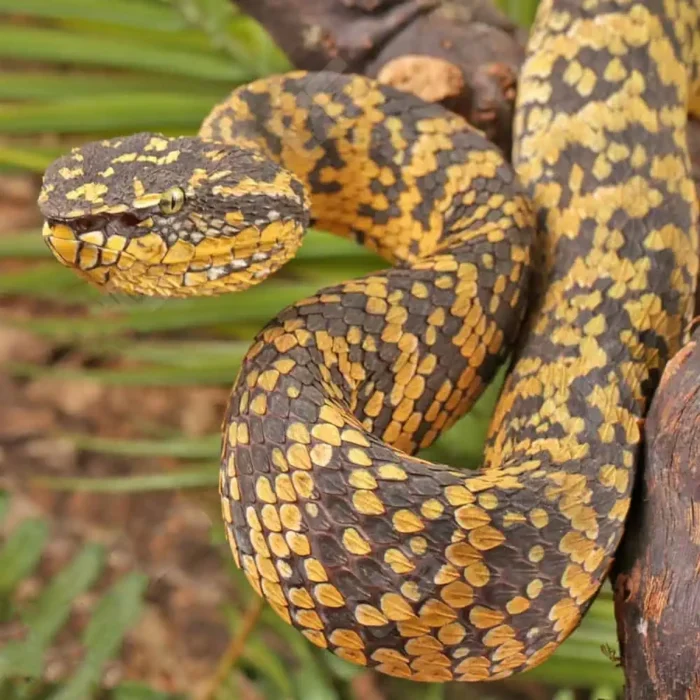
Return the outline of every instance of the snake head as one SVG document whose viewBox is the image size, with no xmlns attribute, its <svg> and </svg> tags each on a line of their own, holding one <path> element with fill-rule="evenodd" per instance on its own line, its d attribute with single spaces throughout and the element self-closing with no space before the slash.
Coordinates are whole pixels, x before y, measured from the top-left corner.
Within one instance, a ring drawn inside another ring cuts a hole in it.
<svg viewBox="0 0 700 700">
<path fill-rule="evenodd" d="M 87 144 L 58 159 L 46 170 L 38 203 L 45 220 L 42 236 L 56 257 L 91 282 L 112 291 L 159 296 L 209 295 L 248 288 L 270 275 L 295 254 L 308 223 L 308 202 L 302 184 L 290 173 L 258 153 L 192 137 L 169 138 L 159 134 L 144 133 Z"/>
</svg>

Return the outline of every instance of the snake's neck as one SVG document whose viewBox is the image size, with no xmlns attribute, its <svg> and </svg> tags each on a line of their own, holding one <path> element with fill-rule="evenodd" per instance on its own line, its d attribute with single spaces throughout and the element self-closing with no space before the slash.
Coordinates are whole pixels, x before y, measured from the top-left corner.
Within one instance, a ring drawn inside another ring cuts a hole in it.
<svg viewBox="0 0 700 700">
<path fill-rule="evenodd" d="M 392 263 L 412 263 L 435 254 L 440 247 L 460 246 L 465 241 L 458 235 L 467 230 L 483 230 L 485 223 L 496 229 L 503 201 L 509 201 L 507 214 L 515 219 L 514 227 L 528 228 L 531 210 L 513 180 L 512 173 L 499 150 L 469 128 L 464 120 L 437 105 L 427 104 L 413 96 L 376 84 L 363 77 L 328 73 L 311 74 L 298 72 L 263 80 L 240 88 L 214 109 L 201 127 L 200 136 L 253 149 L 295 174 L 310 196 L 312 221 L 316 227 L 359 242 Z M 464 197 L 471 188 L 474 195 Z"/>
</svg>

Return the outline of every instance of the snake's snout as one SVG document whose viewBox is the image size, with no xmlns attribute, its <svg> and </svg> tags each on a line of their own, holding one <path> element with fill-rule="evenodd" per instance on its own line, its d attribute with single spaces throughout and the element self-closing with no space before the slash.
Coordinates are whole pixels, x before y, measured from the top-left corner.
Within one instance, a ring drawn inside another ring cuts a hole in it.
<svg viewBox="0 0 700 700">
<path fill-rule="evenodd" d="M 42 230 L 43 239 L 59 262 L 65 266 L 74 269 L 89 280 L 98 285 L 106 285 L 109 275 L 106 268 L 110 255 L 114 258 L 113 262 L 117 261 L 117 252 L 105 247 L 106 236 L 102 230 L 93 230 L 78 234 L 69 226 L 64 223 L 54 222 L 46 220 Z"/>
<path fill-rule="evenodd" d="M 77 242 L 72 230 L 67 226 L 59 224 L 52 224 L 46 221 L 41 232 L 45 242 L 60 262 L 67 266 L 74 266 L 77 256 Z"/>
</svg>

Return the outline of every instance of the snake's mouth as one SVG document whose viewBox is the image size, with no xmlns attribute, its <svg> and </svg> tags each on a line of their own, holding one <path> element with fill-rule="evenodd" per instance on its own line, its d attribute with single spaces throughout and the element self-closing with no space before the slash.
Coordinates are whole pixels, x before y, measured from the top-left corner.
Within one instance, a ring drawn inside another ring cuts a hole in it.
<svg viewBox="0 0 700 700">
<path fill-rule="evenodd" d="M 109 232 L 108 218 L 96 216 L 88 219 L 70 220 L 47 219 L 42 232 L 45 241 L 57 259 L 91 283 L 108 291 L 150 296 L 179 297 L 210 295 L 231 291 L 240 291 L 257 284 L 278 269 L 293 256 L 300 243 L 303 229 L 293 222 L 278 222 L 282 229 L 273 237 L 248 228 L 248 236 L 230 237 L 205 237 L 197 243 L 180 239 L 169 245 L 157 232 L 149 231 L 129 236 Z"/>
<path fill-rule="evenodd" d="M 69 222 L 47 220 L 44 224 L 42 232 L 44 240 L 56 258 L 64 265 L 84 275 L 96 284 L 103 284 L 107 282 L 108 275 L 95 275 L 90 272 L 117 262 L 120 251 L 104 244 L 109 240 L 97 221 L 90 221 L 94 225 L 87 226 L 81 221 Z"/>
</svg>

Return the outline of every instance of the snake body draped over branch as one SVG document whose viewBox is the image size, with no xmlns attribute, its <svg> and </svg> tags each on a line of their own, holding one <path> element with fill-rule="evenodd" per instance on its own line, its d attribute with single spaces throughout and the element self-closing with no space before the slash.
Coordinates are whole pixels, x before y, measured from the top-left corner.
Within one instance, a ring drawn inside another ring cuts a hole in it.
<svg viewBox="0 0 700 700">
<path fill-rule="evenodd" d="M 696 205 L 685 141 L 686 113 L 698 71 L 698 5 L 673 0 L 544 0 L 539 9 L 519 87 L 514 161 L 520 184 L 498 151 L 454 114 L 358 76 L 294 73 L 244 85 L 211 112 L 195 139 L 142 134 L 85 145 L 48 168 L 40 198 L 45 238 L 59 259 L 96 284 L 135 293 L 183 296 L 243 289 L 267 277 L 293 255 L 309 222 L 357 240 L 395 263 L 393 268 L 329 288 L 283 311 L 261 332 L 243 362 L 224 422 L 220 486 L 226 531 L 236 561 L 276 612 L 316 644 L 356 663 L 418 681 L 497 679 L 542 663 L 578 624 L 603 582 L 623 531 L 641 442 L 640 423 L 665 362 L 678 350 L 691 310 L 697 263 Z M 508 353 L 515 359 L 492 422 L 483 468 L 472 474 L 412 457 L 468 410 Z"/>
</svg>

